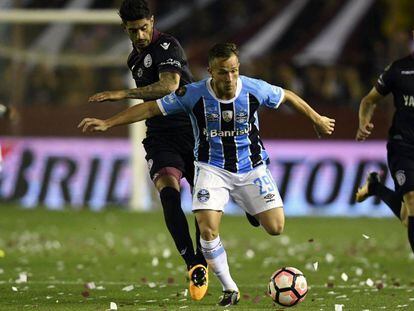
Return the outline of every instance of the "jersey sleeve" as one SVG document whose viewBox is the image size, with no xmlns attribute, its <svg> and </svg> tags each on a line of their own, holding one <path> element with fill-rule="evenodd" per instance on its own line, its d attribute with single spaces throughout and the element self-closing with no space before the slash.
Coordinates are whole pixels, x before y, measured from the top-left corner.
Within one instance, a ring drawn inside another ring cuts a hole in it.
<svg viewBox="0 0 414 311">
<path fill-rule="evenodd" d="M 391 90 L 394 77 L 393 71 L 394 72 L 393 68 L 393 64 L 392 64 L 385 68 L 385 69 L 381 75 L 380 75 L 375 84 L 376 89 L 380 94 L 384 96 L 390 93 L 392 91 Z"/>
<path fill-rule="evenodd" d="M 181 75 L 182 69 L 186 62 L 186 58 L 185 53 L 183 49 L 177 41 L 171 38 L 161 39 L 157 44 L 156 51 L 156 65 L 159 73 L 164 72 L 175 72 Z"/>
<path fill-rule="evenodd" d="M 156 101 L 161 111 L 164 116 L 178 113 L 183 112 L 187 113 L 191 104 L 191 100 L 190 96 L 187 92 L 187 86 L 182 86 L 176 91 Z"/>
<path fill-rule="evenodd" d="M 258 88 L 260 92 L 262 100 L 261 104 L 273 109 L 277 109 L 282 102 L 284 98 L 285 94 L 283 88 L 273 85 L 261 80 L 259 80 L 259 83 Z"/>
</svg>

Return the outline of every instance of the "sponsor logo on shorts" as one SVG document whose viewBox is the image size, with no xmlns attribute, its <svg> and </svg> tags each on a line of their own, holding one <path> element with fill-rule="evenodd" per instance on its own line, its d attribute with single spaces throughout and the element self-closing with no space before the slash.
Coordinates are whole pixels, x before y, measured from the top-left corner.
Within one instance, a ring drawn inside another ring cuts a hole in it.
<svg viewBox="0 0 414 311">
<path fill-rule="evenodd" d="M 199 202 L 203 203 L 208 201 L 210 197 L 209 191 L 206 189 L 203 189 L 199 190 L 197 194 L 197 198 Z"/>
<path fill-rule="evenodd" d="M 395 173 L 395 177 L 399 186 L 401 186 L 405 184 L 406 180 L 405 171 L 403 170 L 399 170 Z"/>
<path fill-rule="evenodd" d="M 137 75 L 140 79 L 142 77 L 143 73 L 143 69 L 141 68 L 140 67 L 137 71 Z"/>
<path fill-rule="evenodd" d="M 275 201 L 275 194 L 271 193 L 270 193 L 265 196 L 264 197 L 265 202 L 268 203 Z"/>
</svg>

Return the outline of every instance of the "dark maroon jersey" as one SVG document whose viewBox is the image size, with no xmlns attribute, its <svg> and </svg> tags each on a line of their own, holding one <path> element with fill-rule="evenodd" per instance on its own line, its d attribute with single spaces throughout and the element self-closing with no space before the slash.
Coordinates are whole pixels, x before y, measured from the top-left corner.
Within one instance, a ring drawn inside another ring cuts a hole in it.
<svg viewBox="0 0 414 311">
<path fill-rule="evenodd" d="M 393 94 L 395 110 L 392 125 L 389 131 L 389 138 L 392 140 L 402 141 L 410 144 L 414 144 L 414 57 L 410 55 L 406 57 L 395 61 L 389 66 L 385 70 L 378 79 L 375 87 L 378 92 L 384 96 L 390 93 Z"/>
<path fill-rule="evenodd" d="M 181 75 L 180 86 L 190 83 L 194 80 L 189 69 L 185 53 L 179 42 L 173 36 L 162 33 L 154 29 L 152 41 L 140 54 L 134 47 L 128 58 L 128 66 L 131 71 L 137 87 L 143 87 L 159 81 L 159 74 L 162 72 L 175 72 Z M 172 135 L 186 131 L 192 133 L 192 127 L 188 115 L 184 113 L 180 113 L 172 116 L 159 116 L 151 118 L 146 121 L 147 128 L 147 135 L 156 134 Z"/>
</svg>

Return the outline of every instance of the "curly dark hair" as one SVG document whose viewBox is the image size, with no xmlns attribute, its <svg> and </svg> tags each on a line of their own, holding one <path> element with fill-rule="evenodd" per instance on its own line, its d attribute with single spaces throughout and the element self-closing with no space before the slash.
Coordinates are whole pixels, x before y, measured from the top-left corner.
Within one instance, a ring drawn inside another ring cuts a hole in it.
<svg viewBox="0 0 414 311">
<path fill-rule="evenodd" d="M 139 20 L 145 18 L 149 18 L 151 17 L 151 13 L 146 0 L 124 0 L 121 5 L 119 11 L 119 15 L 123 21 L 122 22 Z"/>
</svg>

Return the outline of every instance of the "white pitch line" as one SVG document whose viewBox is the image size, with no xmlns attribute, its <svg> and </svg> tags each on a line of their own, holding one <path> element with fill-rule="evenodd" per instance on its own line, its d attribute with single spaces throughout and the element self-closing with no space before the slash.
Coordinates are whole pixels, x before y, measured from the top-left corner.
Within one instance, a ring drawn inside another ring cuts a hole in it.
<svg viewBox="0 0 414 311">
<path fill-rule="evenodd" d="M 28 282 L 24 283 L 16 284 L 18 285 L 42 284 L 49 285 L 82 285 L 86 284 L 92 280 L 84 281 L 55 280 L 47 281 L 34 281 L 28 280 Z M 333 287 L 328 287 L 325 285 L 318 285 L 310 285 L 308 289 L 326 289 L 334 291 L 337 289 L 343 289 L 376 290 L 375 286 L 371 287 L 367 286 L 351 285 L 336 285 Z M 142 287 L 148 286 L 148 284 L 142 283 L 136 283 L 132 281 L 127 281 L 123 282 L 117 281 L 101 281 L 97 282 L 95 281 L 96 286 L 113 285 L 118 285 L 120 286 L 131 285 L 131 284 Z M 391 289 L 400 290 L 410 290 L 414 291 L 414 287 L 410 286 L 406 286 L 402 285 L 397 287 L 391 286 L 385 286 L 381 290 Z M 148 283 L 154 283 L 158 285 L 154 288 L 161 286 L 174 287 L 187 286 L 187 284 L 173 284 L 159 283 L 152 281 L 148 281 Z M 266 288 L 266 285 L 261 283 L 259 284 L 255 284 L 243 285 L 239 287 L 246 288 Z M 0 285 L 11 284 L 16 285 L 15 282 L 0 282 Z"/>
</svg>

